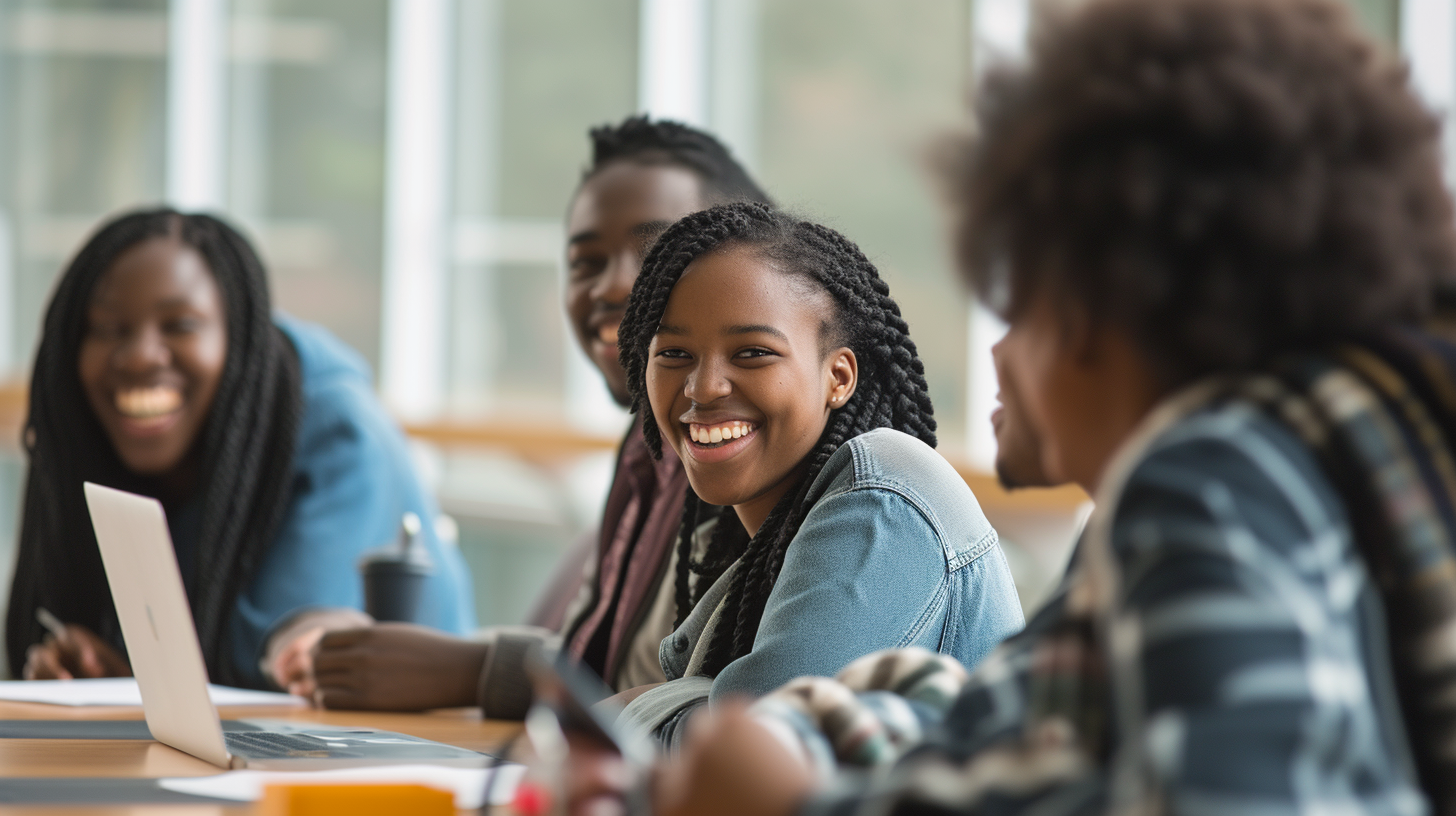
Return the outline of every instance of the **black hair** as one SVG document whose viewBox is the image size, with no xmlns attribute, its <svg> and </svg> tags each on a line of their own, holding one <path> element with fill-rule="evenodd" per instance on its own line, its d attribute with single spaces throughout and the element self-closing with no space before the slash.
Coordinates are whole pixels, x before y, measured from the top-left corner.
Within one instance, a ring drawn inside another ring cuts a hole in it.
<svg viewBox="0 0 1456 816">
<path fill-rule="evenodd" d="M 741 555 L 741 564 L 730 585 L 722 617 L 709 645 L 703 672 L 712 675 L 751 649 L 768 595 L 777 579 L 786 551 L 811 507 L 806 499 L 811 485 L 830 458 L 846 441 L 875 428 L 894 428 L 934 446 L 936 424 L 921 361 L 898 307 L 876 269 L 853 242 L 827 227 L 793 218 L 762 204 L 742 203 L 720 206 L 685 217 L 666 231 L 651 249 L 631 293 L 618 338 L 634 412 L 642 413 L 642 431 L 649 450 L 661 456 L 661 435 L 646 398 L 648 351 L 674 287 L 692 261 L 713 252 L 743 247 L 773 263 L 781 271 L 810 281 L 829 295 L 836 314 L 825 330 L 833 333 L 830 348 L 847 345 L 856 355 L 860 377 L 850 400 L 833 411 L 816 447 L 808 454 L 802 482 L 778 502 L 751 541 L 732 508 L 710 509 L 689 487 L 679 536 L 676 593 L 679 624 L 706 589 Z M 717 517 L 710 543 L 701 561 L 692 557 L 692 540 L 701 523 Z"/>
<path fill-rule="evenodd" d="M 952 194 L 964 210 L 958 229 L 962 268 L 981 296 L 1012 317 L 1033 298 L 1049 295 L 1097 324 L 1121 328 L 1149 356 L 1166 388 L 1212 373 L 1249 370 L 1287 349 L 1322 345 L 1388 322 L 1420 323 L 1432 312 L 1437 288 L 1456 279 L 1456 224 L 1441 170 L 1440 125 L 1412 90 L 1405 65 L 1362 33 L 1344 4 L 1330 0 L 1098 0 L 1064 16 L 1049 14 L 1024 67 L 1002 67 L 990 73 L 978 100 L 979 135 L 952 153 Z"/>
<path fill-rule="evenodd" d="M 190 603 L 212 681 L 237 685 L 253 674 L 230 660 L 229 625 L 238 593 L 250 580 L 282 522 L 290 496 L 289 472 L 302 405 L 297 352 L 273 321 L 267 278 L 260 259 L 243 236 L 219 218 L 160 209 L 126 213 L 103 225 L 80 250 L 61 277 L 47 311 L 32 376 L 23 444 L 30 458 L 16 567 L 8 606 L 7 647 L 12 673 L 23 667 L 28 647 L 45 636 L 34 615 L 42 605 L 65 621 L 83 625 L 120 647 L 114 608 L 83 495 L 83 480 L 151 495 L 156 483 L 126 469 L 87 401 L 79 376 L 78 361 L 95 284 L 125 251 L 149 239 L 171 238 L 199 252 L 216 280 L 226 312 L 227 356 L 210 412 L 192 450 L 201 468 L 194 495 L 199 503 L 201 526 L 193 576 L 188 576 Z"/>
<path fill-rule="evenodd" d="M 593 152 L 591 165 L 583 172 L 582 181 L 586 181 L 606 166 L 618 161 L 630 161 L 645 164 L 664 164 L 680 166 L 693 172 L 702 182 L 703 199 L 709 205 L 748 200 L 772 205 L 771 199 L 723 144 L 706 132 L 677 122 L 665 120 L 652 121 L 646 115 L 631 116 L 617 125 L 604 125 L 590 130 Z"/>
</svg>

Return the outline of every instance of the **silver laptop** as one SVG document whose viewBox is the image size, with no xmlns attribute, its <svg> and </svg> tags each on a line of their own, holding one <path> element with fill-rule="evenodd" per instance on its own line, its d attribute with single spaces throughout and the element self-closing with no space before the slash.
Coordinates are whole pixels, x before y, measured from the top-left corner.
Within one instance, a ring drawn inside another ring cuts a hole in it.
<svg viewBox="0 0 1456 816">
<path fill-rule="evenodd" d="M 157 500 L 89 483 L 83 487 L 133 670 L 140 689 L 147 726 L 156 740 L 224 768 L 301 769 L 415 763 L 481 768 L 491 759 L 483 754 L 406 735 L 363 728 L 347 728 L 278 722 L 279 731 L 246 725 L 225 731 L 207 692 L 208 676 L 163 509 Z"/>
</svg>

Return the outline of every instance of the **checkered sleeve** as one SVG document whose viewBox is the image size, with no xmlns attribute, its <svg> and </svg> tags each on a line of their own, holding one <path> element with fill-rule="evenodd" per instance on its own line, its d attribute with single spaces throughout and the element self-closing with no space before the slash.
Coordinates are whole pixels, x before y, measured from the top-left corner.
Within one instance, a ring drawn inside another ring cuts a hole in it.
<svg viewBox="0 0 1456 816">
<path fill-rule="evenodd" d="M 1119 811 L 1214 814 L 1343 812 L 1422 815 L 1427 807 L 1415 784 L 1385 666 L 1379 602 L 1352 544 L 1341 505 L 1305 447 L 1256 412 L 1224 408 L 1181 423 L 1155 443 L 1124 485 L 1103 547 L 1090 553 L 1116 576 L 1111 608 L 1099 617 L 1098 637 L 1079 644 L 1050 632 L 1029 632 L 976 672 L 949 710 L 938 732 L 902 757 L 889 772 L 840 778 L 805 811 L 814 814 L 1029 814 L 1056 816 Z"/>
</svg>

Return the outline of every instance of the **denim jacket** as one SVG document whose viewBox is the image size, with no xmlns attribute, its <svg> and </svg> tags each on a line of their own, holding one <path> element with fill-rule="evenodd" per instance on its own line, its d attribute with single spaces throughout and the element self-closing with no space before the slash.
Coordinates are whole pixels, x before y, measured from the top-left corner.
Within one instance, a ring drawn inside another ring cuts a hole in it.
<svg viewBox="0 0 1456 816">
<path fill-rule="evenodd" d="M 735 566 L 716 581 L 677 631 L 663 641 L 659 654 L 669 682 L 637 697 L 623 713 L 624 720 L 652 731 L 665 745 L 677 745 L 686 716 L 696 707 L 728 695 L 761 696 L 797 676 L 831 676 L 857 657 L 885 648 L 919 646 L 955 657 L 970 667 L 1024 624 L 1018 597 L 997 536 L 965 482 L 939 454 L 919 440 L 893 429 L 877 429 L 850 440 L 833 455 L 808 491 L 812 507 L 786 553 L 783 566 L 766 604 L 752 651 L 729 664 L 713 679 L 698 672 Z"/>
</svg>

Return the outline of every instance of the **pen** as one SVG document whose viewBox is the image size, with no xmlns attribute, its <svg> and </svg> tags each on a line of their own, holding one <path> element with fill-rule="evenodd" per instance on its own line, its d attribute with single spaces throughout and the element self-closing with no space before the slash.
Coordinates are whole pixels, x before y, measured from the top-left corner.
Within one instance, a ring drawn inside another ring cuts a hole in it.
<svg viewBox="0 0 1456 816">
<path fill-rule="evenodd" d="M 67 638 L 67 632 L 65 624 L 45 607 L 37 607 L 35 615 L 39 623 L 51 633 L 55 637 L 59 640 L 63 640 Z"/>
</svg>

